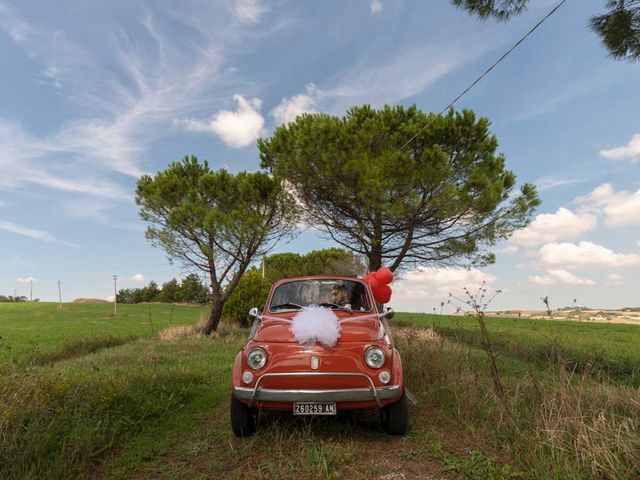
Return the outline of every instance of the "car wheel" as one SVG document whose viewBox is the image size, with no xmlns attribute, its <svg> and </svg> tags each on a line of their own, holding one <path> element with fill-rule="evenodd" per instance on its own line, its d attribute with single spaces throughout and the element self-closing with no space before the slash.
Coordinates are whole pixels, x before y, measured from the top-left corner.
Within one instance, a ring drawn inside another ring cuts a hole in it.
<svg viewBox="0 0 640 480">
<path fill-rule="evenodd" d="M 256 432 L 256 425 L 257 409 L 250 408 L 244 403 L 240 401 L 231 394 L 230 411 L 230 416 L 232 429 L 235 435 L 239 437 L 243 437 L 251 435 Z"/>
<path fill-rule="evenodd" d="M 397 402 L 387 405 L 380 410 L 382 427 L 387 434 L 394 435 L 402 435 L 406 433 L 408 426 L 408 409 L 406 395 L 403 391 L 402 397 Z"/>
</svg>

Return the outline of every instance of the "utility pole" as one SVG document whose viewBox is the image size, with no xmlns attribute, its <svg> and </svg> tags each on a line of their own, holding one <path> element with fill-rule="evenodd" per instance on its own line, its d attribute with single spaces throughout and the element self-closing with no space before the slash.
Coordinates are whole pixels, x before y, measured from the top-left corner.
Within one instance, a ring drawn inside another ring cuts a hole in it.
<svg viewBox="0 0 640 480">
<path fill-rule="evenodd" d="M 117 275 L 113 275 L 114 287 L 114 316 L 117 316 Z"/>
<path fill-rule="evenodd" d="M 262 277 L 264 280 L 265 276 L 265 257 L 263 254 L 262 261 Z"/>
<path fill-rule="evenodd" d="M 59 297 L 59 308 L 61 311 L 62 307 L 61 292 L 61 282 L 59 279 L 57 283 L 58 283 Z"/>
<path fill-rule="evenodd" d="M 33 300 L 33 294 L 32 296 L 33 290 L 33 279 L 34 278 L 30 277 L 30 302 L 34 301 Z"/>
</svg>

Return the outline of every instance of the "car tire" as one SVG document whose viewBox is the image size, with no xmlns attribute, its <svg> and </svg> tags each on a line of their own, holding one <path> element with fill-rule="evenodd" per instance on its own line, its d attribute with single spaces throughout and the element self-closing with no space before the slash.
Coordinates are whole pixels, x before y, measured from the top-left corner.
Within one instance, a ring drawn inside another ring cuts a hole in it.
<svg viewBox="0 0 640 480">
<path fill-rule="evenodd" d="M 249 436 L 255 433 L 256 427 L 257 409 L 249 408 L 247 404 L 243 403 L 232 395 L 231 394 L 230 411 L 230 417 L 233 433 L 238 437 L 242 437 Z"/>
<path fill-rule="evenodd" d="M 406 395 L 403 391 L 402 397 L 397 402 L 387 405 L 380 410 L 382 427 L 385 432 L 390 435 L 402 435 L 407 432 L 408 424 L 408 408 Z"/>
</svg>

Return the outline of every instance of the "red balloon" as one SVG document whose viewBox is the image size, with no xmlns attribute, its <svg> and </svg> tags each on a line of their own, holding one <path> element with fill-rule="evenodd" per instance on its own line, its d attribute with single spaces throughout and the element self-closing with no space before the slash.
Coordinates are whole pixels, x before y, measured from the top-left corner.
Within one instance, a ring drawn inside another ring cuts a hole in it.
<svg viewBox="0 0 640 480">
<path fill-rule="evenodd" d="M 376 272 L 377 274 L 376 278 L 382 283 L 384 284 L 388 284 L 392 282 L 393 280 L 393 274 L 390 269 L 386 268 L 387 267 L 382 267 Z"/>
<path fill-rule="evenodd" d="M 379 284 L 377 288 L 373 291 L 374 297 L 377 303 L 381 303 L 384 304 L 389 302 L 391 298 L 392 290 L 388 285 L 383 284 Z"/>
<path fill-rule="evenodd" d="M 371 275 L 368 275 L 363 279 L 370 285 L 372 292 L 375 291 L 378 286 L 381 285 L 377 278 Z"/>
</svg>

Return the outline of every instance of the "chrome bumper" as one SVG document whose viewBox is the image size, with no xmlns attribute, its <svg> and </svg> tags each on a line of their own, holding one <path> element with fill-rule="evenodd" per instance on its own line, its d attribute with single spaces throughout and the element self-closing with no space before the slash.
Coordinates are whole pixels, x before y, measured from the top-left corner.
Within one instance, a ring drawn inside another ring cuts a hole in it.
<svg viewBox="0 0 640 480">
<path fill-rule="evenodd" d="M 250 408 L 255 401 L 268 402 L 303 402 L 307 401 L 328 402 L 348 402 L 375 401 L 378 407 L 382 407 L 381 401 L 399 397 L 401 393 L 401 385 L 393 385 L 376 388 L 369 376 L 360 373 L 334 372 L 292 372 L 290 373 L 267 373 L 258 378 L 255 387 L 234 387 L 234 396 L 241 400 L 248 401 Z M 303 377 L 323 376 L 333 376 L 366 378 L 370 386 L 366 388 L 309 390 L 310 389 L 269 389 L 261 388 L 260 384 L 263 379 L 277 377 Z"/>
</svg>

